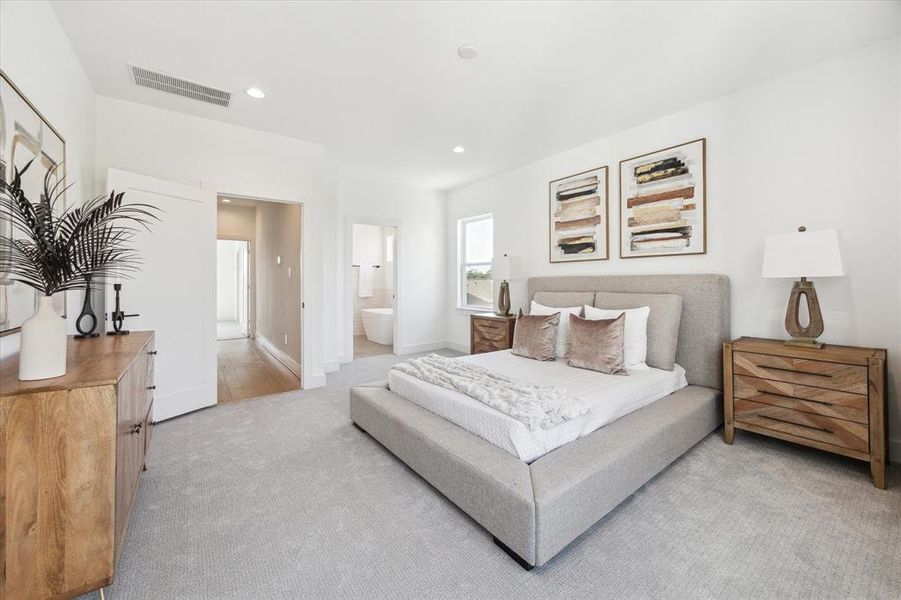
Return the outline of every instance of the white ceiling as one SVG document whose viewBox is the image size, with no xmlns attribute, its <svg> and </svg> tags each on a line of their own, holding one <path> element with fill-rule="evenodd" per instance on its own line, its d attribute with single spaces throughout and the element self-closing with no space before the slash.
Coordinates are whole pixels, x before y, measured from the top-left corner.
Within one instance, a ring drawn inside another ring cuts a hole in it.
<svg viewBox="0 0 901 600">
<path fill-rule="evenodd" d="M 357 2 L 87 2 L 67 0 L 52 3 L 98 93 L 325 144 L 340 166 L 417 186 L 446 189 L 553 154 L 898 34 L 901 15 L 900 2 Z M 131 62 L 234 92 L 233 103 L 227 110 L 133 86 L 125 64 Z M 458 59 L 455 48 L 464 43 L 477 45 L 480 57 L 469 61 Z M 251 100 L 242 90 L 257 85 L 269 95 L 263 100 Z M 453 154 L 454 145 L 465 146 L 466 154 Z"/>
</svg>

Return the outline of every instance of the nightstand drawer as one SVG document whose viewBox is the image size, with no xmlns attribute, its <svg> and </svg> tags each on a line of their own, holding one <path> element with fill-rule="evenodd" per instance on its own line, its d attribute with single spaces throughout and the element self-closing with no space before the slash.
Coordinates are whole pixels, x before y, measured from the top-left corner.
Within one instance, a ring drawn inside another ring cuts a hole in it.
<svg viewBox="0 0 901 600">
<path fill-rule="evenodd" d="M 763 354 L 735 351 L 733 357 L 735 374 L 783 382 L 842 391 L 863 395 L 868 393 L 867 378 L 867 367 L 855 365 Z"/>
<path fill-rule="evenodd" d="M 474 354 L 492 352 L 509 349 L 509 345 L 501 342 L 493 342 L 482 340 L 474 342 L 473 352 Z"/>
<path fill-rule="evenodd" d="M 473 322 L 473 328 L 481 335 L 506 335 L 508 328 L 507 322 L 502 321 L 497 321 L 485 319 L 475 319 Z"/>
<path fill-rule="evenodd" d="M 866 453 L 869 451 L 869 434 L 868 427 L 862 424 L 756 402 L 740 398 L 734 398 L 734 416 L 736 424 L 744 423 L 798 437 Z"/>
<path fill-rule="evenodd" d="M 800 411 L 867 424 L 869 420 L 867 396 L 836 390 L 815 387 L 742 375 L 734 375 L 734 397 Z"/>
</svg>

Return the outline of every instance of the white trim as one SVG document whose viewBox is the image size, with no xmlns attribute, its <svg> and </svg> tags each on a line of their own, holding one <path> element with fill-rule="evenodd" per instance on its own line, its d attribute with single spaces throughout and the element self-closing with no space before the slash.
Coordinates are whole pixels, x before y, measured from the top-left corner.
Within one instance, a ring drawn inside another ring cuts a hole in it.
<svg viewBox="0 0 901 600">
<path fill-rule="evenodd" d="M 493 213 L 484 213 L 484 214 L 458 219 L 457 224 L 457 262 L 456 303 L 459 310 L 481 311 L 483 307 L 472 307 L 466 304 L 466 272 L 467 266 L 482 266 L 487 265 L 490 271 L 492 265 L 494 252 L 492 248 L 492 260 L 486 262 L 466 263 L 466 238 L 465 229 L 467 224 L 487 220 L 491 220 L 492 247 L 494 233 Z M 493 310 L 493 302 L 494 290 L 492 279 L 492 305 L 483 309 Z"/>
<path fill-rule="evenodd" d="M 263 336 L 258 334 L 254 339 L 258 342 L 257 343 L 277 360 L 300 378 L 301 376 L 301 369 L 299 363 L 288 355 L 269 340 Z"/>
<path fill-rule="evenodd" d="M 448 346 L 448 342 L 441 340 L 443 341 L 436 341 L 399 347 L 398 347 L 395 354 L 402 355 L 406 355 L 437 350 L 446 349 Z"/>
<path fill-rule="evenodd" d="M 467 344 L 458 343 L 458 342 L 449 341 L 446 343 L 448 349 L 454 350 L 460 352 L 464 354 L 470 354 L 470 346 Z"/>
<path fill-rule="evenodd" d="M 340 360 L 333 360 L 329 361 L 325 361 L 323 364 L 323 370 L 325 374 L 329 373 L 334 372 L 339 370 L 341 362 Z"/>
</svg>

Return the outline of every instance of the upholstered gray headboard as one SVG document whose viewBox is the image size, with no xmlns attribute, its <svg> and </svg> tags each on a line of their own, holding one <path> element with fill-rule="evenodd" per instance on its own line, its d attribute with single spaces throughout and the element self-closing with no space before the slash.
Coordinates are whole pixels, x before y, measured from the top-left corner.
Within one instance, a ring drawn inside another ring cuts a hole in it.
<svg viewBox="0 0 901 600">
<path fill-rule="evenodd" d="M 530 301 L 537 292 L 562 292 L 559 299 L 564 303 L 568 300 L 584 298 L 583 294 L 566 295 L 575 292 L 659 293 L 676 294 L 682 296 L 682 311 L 676 357 L 676 362 L 686 368 L 686 377 L 689 383 L 722 390 L 722 344 L 730 339 L 730 293 L 728 276 L 713 274 L 685 274 L 683 275 L 587 276 L 536 277 L 528 279 L 528 296 Z M 583 302 L 577 302 L 566 306 L 575 306 Z"/>
</svg>

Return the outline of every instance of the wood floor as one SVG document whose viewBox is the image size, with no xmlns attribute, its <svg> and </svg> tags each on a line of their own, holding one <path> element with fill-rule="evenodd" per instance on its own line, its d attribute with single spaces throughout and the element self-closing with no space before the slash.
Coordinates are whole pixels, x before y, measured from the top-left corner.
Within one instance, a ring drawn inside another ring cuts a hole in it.
<svg viewBox="0 0 901 600">
<path fill-rule="evenodd" d="M 217 341 L 218 351 L 218 403 L 234 402 L 282 392 L 300 389 L 300 379 L 261 347 L 257 342 L 249 338 L 232 340 Z"/>
</svg>

